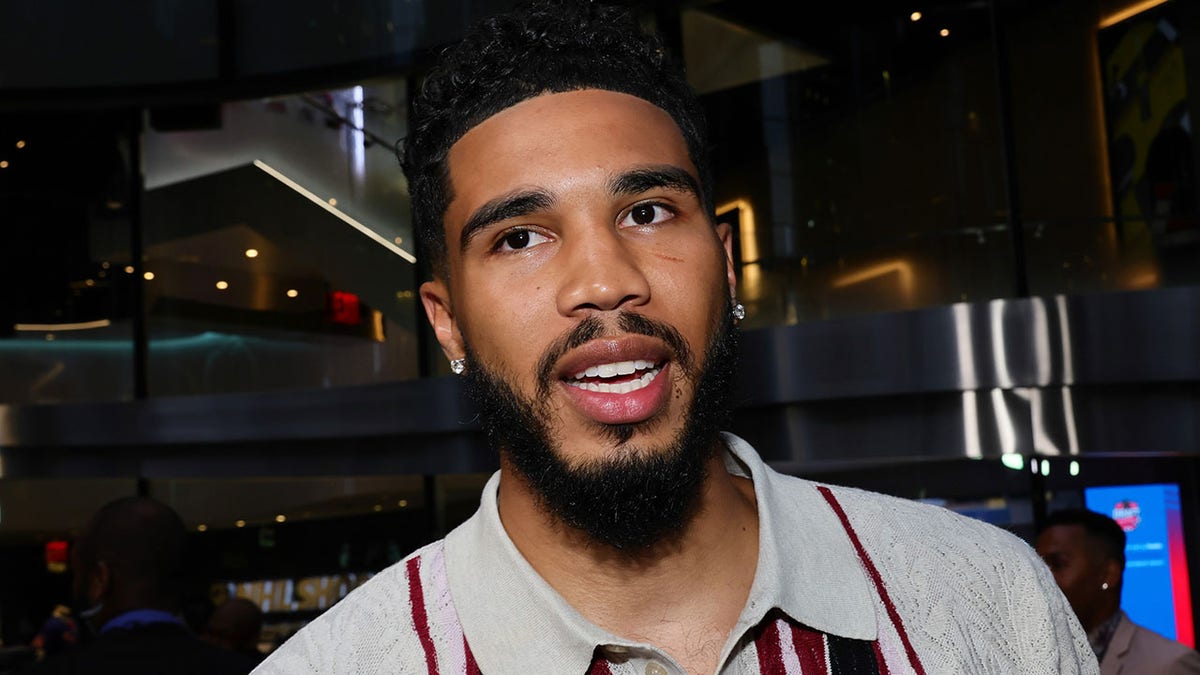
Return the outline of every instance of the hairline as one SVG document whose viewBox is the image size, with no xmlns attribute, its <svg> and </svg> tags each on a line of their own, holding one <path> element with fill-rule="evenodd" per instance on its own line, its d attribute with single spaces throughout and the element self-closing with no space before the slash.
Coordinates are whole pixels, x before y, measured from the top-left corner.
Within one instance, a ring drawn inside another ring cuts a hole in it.
<svg viewBox="0 0 1200 675">
<path fill-rule="evenodd" d="M 648 103 L 667 115 L 683 142 L 688 159 L 694 169 L 697 188 L 697 198 L 706 217 L 712 227 L 716 226 L 713 189 L 710 163 L 705 163 L 703 147 L 695 147 L 676 114 L 644 96 L 617 88 L 588 84 L 558 89 L 549 87 L 517 100 L 464 127 L 461 133 L 456 136 L 430 164 L 438 169 L 435 179 L 441 182 L 441 194 L 446 198 L 436 222 L 439 244 L 436 255 L 426 250 L 425 255 L 430 257 L 429 272 L 431 277 L 449 284 L 451 276 L 449 267 L 450 243 L 447 238 L 445 218 L 450 204 L 455 200 L 455 190 L 450 174 L 450 155 L 454 147 L 470 132 L 494 117 L 522 103 L 544 96 L 582 91 L 601 91 L 627 95 Z M 705 138 L 698 136 L 693 140 L 701 144 L 706 142 Z M 420 226 L 414 221 L 414 231 Z"/>
</svg>

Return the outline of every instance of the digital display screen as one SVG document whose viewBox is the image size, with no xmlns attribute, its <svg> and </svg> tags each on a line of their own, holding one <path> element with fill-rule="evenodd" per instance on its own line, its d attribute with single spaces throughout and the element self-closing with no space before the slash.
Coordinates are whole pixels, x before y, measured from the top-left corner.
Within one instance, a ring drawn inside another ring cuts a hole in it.
<svg viewBox="0 0 1200 675">
<path fill-rule="evenodd" d="M 1124 574 L 1121 606 L 1132 621 L 1191 647 L 1195 646 L 1189 577 L 1184 540 L 1179 490 L 1176 484 L 1145 484 L 1137 485 L 1093 487 L 1084 489 L 1086 508 L 1112 517 L 1126 533 L 1126 568 Z"/>
</svg>

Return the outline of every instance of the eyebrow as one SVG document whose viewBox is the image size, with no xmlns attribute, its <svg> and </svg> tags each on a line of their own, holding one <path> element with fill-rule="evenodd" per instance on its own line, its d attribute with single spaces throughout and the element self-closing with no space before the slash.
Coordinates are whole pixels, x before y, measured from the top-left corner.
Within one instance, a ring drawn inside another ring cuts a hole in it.
<svg viewBox="0 0 1200 675">
<path fill-rule="evenodd" d="M 614 177 L 609 184 L 609 190 L 615 196 L 638 194 L 655 189 L 666 189 L 690 193 L 698 198 L 700 194 L 699 186 L 695 178 L 682 168 L 671 165 L 659 165 L 630 170 Z"/>
<path fill-rule="evenodd" d="M 474 211 L 465 223 L 460 236 L 460 250 L 465 251 L 472 239 L 490 225 L 507 219 L 520 217 L 549 208 L 556 200 L 549 192 L 538 189 L 529 190 L 521 190 L 490 200 Z"/>
<path fill-rule="evenodd" d="M 488 201 L 472 213 L 465 223 L 460 235 L 460 250 L 465 251 L 473 239 L 490 225 L 512 218 L 517 218 L 548 209 L 557 201 L 553 194 L 542 189 L 528 189 L 515 191 Z M 684 169 L 671 165 L 659 165 L 629 170 L 614 177 L 608 183 L 609 192 L 614 196 L 635 195 L 655 189 L 665 189 L 689 193 L 699 198 L 700 192 L 696 179 Z"/>
</svg>

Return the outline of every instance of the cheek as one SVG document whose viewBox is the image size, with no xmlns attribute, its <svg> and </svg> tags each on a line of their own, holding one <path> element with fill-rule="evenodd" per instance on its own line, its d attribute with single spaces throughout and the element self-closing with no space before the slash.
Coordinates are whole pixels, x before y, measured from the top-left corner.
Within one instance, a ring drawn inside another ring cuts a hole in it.
<svg viewBox="0 0 1200 675">
<path fill-rule="evenodd" d="M 1069 589 L 1072 593 L 1077 595 L 1085 587 L 1085 579 L 1082 570 L 1075 569 L 1071 569 L 1064 572 L 1062 583 L 1064 587 Z"/>
<path fill-rule="evenodd" d="M 704 304 L 695 302 L 701 299 L 701 294 L 711 296 L 722 303 L 727 290 L 726 260 L 723 249 L 713 240 L 700 238 L 685 245 L 666 250 L 654 250 L 649 254 L 654 265 L 646 265 L 642 268 L 653 275 L 656 290 L 669 295 L 674 299 L 687 299 L 698 306 Z"/>
<path fill-rule="evenodd" d="M 516 370 L 526 357 L 536 360 L 542 337 L 540 328 L 553 325 L 544 314 L 547 303 L 553 303 L 543 295 L 544 284 L 516 283 L 502 279 L 465 279 L 472 291 L 459 308 L 459 327 L 472 350 L 490 363 L 498 363 L 510 370 Z"/>
</svg>

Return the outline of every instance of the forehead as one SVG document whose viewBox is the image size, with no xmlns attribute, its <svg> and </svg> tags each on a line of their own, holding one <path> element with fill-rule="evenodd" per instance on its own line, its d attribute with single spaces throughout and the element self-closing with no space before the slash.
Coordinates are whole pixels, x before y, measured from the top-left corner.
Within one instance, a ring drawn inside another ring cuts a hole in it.
<svg viewBox="0 0 1200 675">
<path fill-rule="evenodd" d="M 1051 551 L 1065 553 L 1084 554 L 1087 543 L 1087 535 L 1083 527 L 1078 525 L 1056 525 L 1045 529 L 1038 538 L 1036 548 L 1041 552 Z"/>
<path fill-rule="evenodd" d="M 612 176 L 633 166 L 674 165 L 697 177 L 682 135 L 674 120 L 663 110 L 640 98 L 617 92 L 591 89 L 540 95 L 513 105 L 472 128 L 450 148 L 447 163 L 454 198 L 447 212 L 447 228 L 453 223 L 461 224 L 467 213 L 488 200 L 517 189 L 542 188 L 556 195 L 605 183 Z"/>
</svg>

